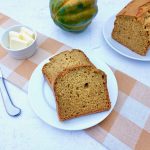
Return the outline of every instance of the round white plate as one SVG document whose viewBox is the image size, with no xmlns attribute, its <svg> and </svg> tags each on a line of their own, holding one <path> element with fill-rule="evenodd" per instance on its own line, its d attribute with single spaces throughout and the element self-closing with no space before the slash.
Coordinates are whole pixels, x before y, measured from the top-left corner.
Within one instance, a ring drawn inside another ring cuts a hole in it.
<svg viewBox="0 0 150 150">
<path fill-rule="evenodd" d="M 143 61 L 150 61 L 150 49 L 148 52 L 146 56 L 141 56 L 133 52 L 126 47 L 121 44 L 118 42 L 112 39 L 111 35 L 112 33 L 112 31 L 114 27 L 115 16 L 114 15 L 110 17 L 106 22 L 103 27 L 103 34 L 104 38 L 110 47 L 117 52 L 122 55 L 132 59 Z"/>
<path fill-rule="evenodd" d="M 66 121 L 62 122 L 59 121 L 56 110 L 55 98 L 53 92 L 49 86 L 44 78 L 41 70 L 44 64 L 48 62 L 48 59 L 44 61 L 37 67 L 33 73 L 29 83 L 28 93 L 29 99 L 29 101 L 33 110 L 40 119 L 41 119 L 50 125 L 57 128 L 67 130 L 80 130 L 88 128 L 93 126 L 97 124 L 106 118 L 111 112 L 117 100 L 118 92 L 118 88 L 116 79 L 113 73 L 109 67 L 103 62 L 100 60 L 96 58 L 93 59 L 92 57 L 88 56 L 93 63 L 94 63 L 96 67 L 104 71 L 107 75 L 108 80 L 107 83 L 108 88 L 111 102 L 111 109 L 108 111 L 103 112 L 95 114 L 84 116 Z"/>
</svg>

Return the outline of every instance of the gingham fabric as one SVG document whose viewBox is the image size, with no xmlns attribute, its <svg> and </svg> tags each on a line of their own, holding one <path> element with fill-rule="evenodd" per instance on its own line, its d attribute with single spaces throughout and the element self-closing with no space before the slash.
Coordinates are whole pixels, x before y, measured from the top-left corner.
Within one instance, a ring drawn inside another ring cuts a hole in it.
<svg viewBox="0 0 150 150">
<path fill-rule="evenodd" d="M 138 150 L 150 150 L 150 87 L 144 85 L 138 81 L 121 72 L 117 70 L 113 69 L 113 71 L 117 79 L 119 88 L 119 94 L 117 103 L 114 109 L 110 115 L 102 122 L 94 127 L 85 130 L 85 132 L 99 142 L 103 144 L 107 148 L 111 150 L 129 150 L 133 149 Z M 4 49 L 0 45 L 0 66 L 6 79 L 23 90 L 27 92 L 28 83 L 30 78 L 33 71 L 40 62 L 56 53 L 71 48 L 62 43 L 38 33 L 38 50 L 36 54 L 30 58 L 26 60 L 16 60 L 10 57 Z M 10 18 L 4 14 L 0 14 L 0 34 L 8 27 L 12 25 L 19 24 L 19 23 Z"/>
<path fill-rule="evenodd" d="M 51 56 L 57 52 L 62 51 L 68 49 L 70 49 L 70 47 L 65 45 L 62 43 L 53 39 L 49 38 L 45 36 L 40 33 L 37 33 L 37 37 L 38 37 L 37 41 L 38 45 L 38 49 L 35 55 L 25 60 L 18 60 L 14 59 L 10 56 L 8 54 L 2 47 L 0 44 L 0 66 L 2 71 L 5 78 L 6 79 L 15 85 L 19 87 L 25 91 L 26 92 L 27 92 L 28 86 L 28 82 L 34 69 L 38 66 L 37 65 L 45 59 Z M 3 33 L 9 26 L 21 24 L 5 15 L 0 13 L 0 33 Z"/>
</svg>

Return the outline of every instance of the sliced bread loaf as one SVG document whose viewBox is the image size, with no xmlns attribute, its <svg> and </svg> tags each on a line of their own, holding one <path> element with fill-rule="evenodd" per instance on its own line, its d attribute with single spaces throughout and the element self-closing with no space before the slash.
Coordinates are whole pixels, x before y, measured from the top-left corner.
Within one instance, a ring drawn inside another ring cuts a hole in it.
<svg viewBox="0 0 150 150">
<path fill-rule="evenodd" d="M 132 0 L 130 3 L 117 14 L 116 19 L 114 24 L 114 28 L 112 34 L 112 38 L 125 46 L 133 51 L 138 54 L 145 56 L 148 51 L 150 44 L 150 0 Z"/>
<path fill-rule="evenodd" d="M 56 99 L 57 109 L 59 118 L 61 121 L 81 116 L 98 112 L 105 111 L 110 109 L 111 105 L 107 88 L 107 78 L 105 73 L 91 66 L 80 66 L 68 69 L 58 74 L 55 80 L 54 85 L 54 91 Z"/>
<path fill-rule="evenodd" d="M 92 65 L 92 64 L 85 54 L 80 50 L 74 49 L 73 50 L 61 52 L 60 54 L 56 55 L 50 59 L 50 62 L 44 65 L 42 69 L 43 74 L 44 74 L 50 84 L 52 84 L 52 83 L 55 79 L 57 75 L 65 69 L 74 67 L 82 65 Z"/>
</svg>

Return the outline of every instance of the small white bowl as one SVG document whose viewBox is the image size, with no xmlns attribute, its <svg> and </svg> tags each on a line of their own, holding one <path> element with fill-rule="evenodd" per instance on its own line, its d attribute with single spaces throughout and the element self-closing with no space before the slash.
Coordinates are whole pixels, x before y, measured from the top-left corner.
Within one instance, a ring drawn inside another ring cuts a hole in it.
<svg viewBox="0 0 150 150">
<path fill-rule="evenodd" d="M 1 44 L 2 46 L 13 58 L 18 59 L 26 59 L 32 56 L 37 50 L 37 33 L 32 29 L 26 26 L 18 25 L 14 25 L 16 26 L 12 26 L 7 29 L 3 34 L 1 38 Z M 32 44 L 25 48 L 18 50 L 10 49 L 9 46 L 9 33 L 10 31 L 14 31 L 19 32 L 21 27 L 25 27 L 29 29 L 33 32 L 34 32 L 35 38 L 35 39 Z"/>
</svg>

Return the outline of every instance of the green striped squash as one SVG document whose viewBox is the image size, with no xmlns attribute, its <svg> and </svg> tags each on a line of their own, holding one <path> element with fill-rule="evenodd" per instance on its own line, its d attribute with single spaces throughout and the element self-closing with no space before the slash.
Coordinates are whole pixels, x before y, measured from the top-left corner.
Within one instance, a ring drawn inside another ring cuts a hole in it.
<svg viewBox="0 0 150 150">
<path fill-rule="evenodd" d="M 63 29 L 69 31 L 81 31 L 85 29 L 91 22 L 92 20 L 96 15 L 98 11 L 97 2 L 97 0 L 50 0 L 50 6 L 51 16 L 53 20 L 55 23 L 56 24 Z"/>
</svg>

